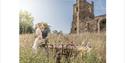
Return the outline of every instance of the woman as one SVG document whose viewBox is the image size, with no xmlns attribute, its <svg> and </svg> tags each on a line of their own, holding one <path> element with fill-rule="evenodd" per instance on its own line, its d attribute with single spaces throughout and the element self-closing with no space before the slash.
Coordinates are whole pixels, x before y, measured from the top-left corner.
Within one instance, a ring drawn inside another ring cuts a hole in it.
<svg viewBox="0 0 125 63">
<path fill-rule="evenodd" d="M 43 37 L 42 36 L 42 32 L 40 31 L 44 31 L 44 25 L 40 23 L 38 23 L 37 25 L 36 23 L 35 30 L 35 39 L 34 43 L 32 47 L 33 51 L 33 53 L 37 53 L 37 49 L 42 41 Z"/>
</svg>

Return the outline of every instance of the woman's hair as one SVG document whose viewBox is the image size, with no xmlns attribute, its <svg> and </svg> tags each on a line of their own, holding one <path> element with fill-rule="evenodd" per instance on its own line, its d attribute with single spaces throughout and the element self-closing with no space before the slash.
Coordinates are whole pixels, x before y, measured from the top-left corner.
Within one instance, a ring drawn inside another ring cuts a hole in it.
<svg viewBox="0 0 125 63">
<path fill-rule="evenodd" d="M 40 23 L 38 23 L 39 28 L 42 24 Z"/>
<path fill-rule="evenodd" d="M 40 23 L 40 27 L 41 29 L 45 29 L 45 27 L 43 23 Z"/>
<path fill-rule="evenodd" d="M 39 23 L 35 24 L 35 30 L 42 25 L 40 24 L 42 23 Z"/>
<path fill-rule="evenodd" d="M 49 27 L 47 23 L 40 22 L 42 23 L 37 23 L 35 26 L 35 31 L 39 26 L 39 28 L 44 29 L 48 29 Z"/>
</svg>

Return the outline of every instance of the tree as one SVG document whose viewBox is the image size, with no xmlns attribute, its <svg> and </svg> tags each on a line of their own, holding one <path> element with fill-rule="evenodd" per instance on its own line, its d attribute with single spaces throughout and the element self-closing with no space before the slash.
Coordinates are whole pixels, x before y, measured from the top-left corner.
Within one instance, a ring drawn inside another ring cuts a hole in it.
<svg viewBox="0 0 125 63">
<path fill-rule="evenodd" d="M 59 32 L 57 30 L 53 30 L 53 33 L 57 34 Z"/>
<path fill-rule="evenodd" d="M 63 35 L 63 32 L 61 31 L 53 30 L 53 33 L 59 35 Z"/>
<path fill-rule="evenodd" d="M 25 33 L 32 33 L 33 31 L 33 27 L 32 29 L 33 23 L 33 16 L 30 15 L 32 14 L 27 11 L 23 10 L 21 10 L 19 14 L 19 21 L 20 31 L 19 29 L 20 33 L 20 34 Z"/>
<path fill-rule="evenodd" d="M 61 31 L 59 31 L 58 34 L 63 35 L 63 32 Z"/>
</svg>

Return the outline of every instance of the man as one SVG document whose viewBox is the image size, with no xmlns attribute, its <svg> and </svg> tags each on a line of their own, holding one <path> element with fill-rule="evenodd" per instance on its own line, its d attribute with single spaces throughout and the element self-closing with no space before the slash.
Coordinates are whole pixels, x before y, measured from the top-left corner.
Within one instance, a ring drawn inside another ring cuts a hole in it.
<svg viewBox="0 0 125 63">
<path fill-rule="evenodd" d="M 50 31 L 49 27 L 47 23 L 42 23 L 44 27 L 44 28 L 43 32 L 41 29 L 42 37 L 42 41 L 44 42 L 41 42 L 41 47 L 44 47 L 44 51 L 45 51 L 47 57 L 49 57 L 48 46 L 48 34 Z"/>
<path fill-rule="evenodd" d="M 45 45 L 47 45 L 48 39 L 48 34 L 50 31 L 49 27 L 47 23 L 43 23 L 44 27 L 44 30 L 42 32 L 41 30 L 43 39 L 45 41 Z"/>
</svg>

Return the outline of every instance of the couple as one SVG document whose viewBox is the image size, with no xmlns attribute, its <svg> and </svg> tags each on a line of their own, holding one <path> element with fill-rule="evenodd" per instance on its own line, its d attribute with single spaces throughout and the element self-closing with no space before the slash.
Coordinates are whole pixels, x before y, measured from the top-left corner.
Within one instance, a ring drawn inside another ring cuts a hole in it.
<svg viewBox="0 0 125 63">
<path fill-rule="evenodd" d="M 42 44 L 47 45 L 47 41 L 48 43 L 47 38 L 49 31 L 48 24 L 44 23 L 39 23 L 35 25 L 35 39 L 32 47 L 33 51 L 33 53 L 37 53 L 37 51 L 38 47 Z"/>
</svg>

